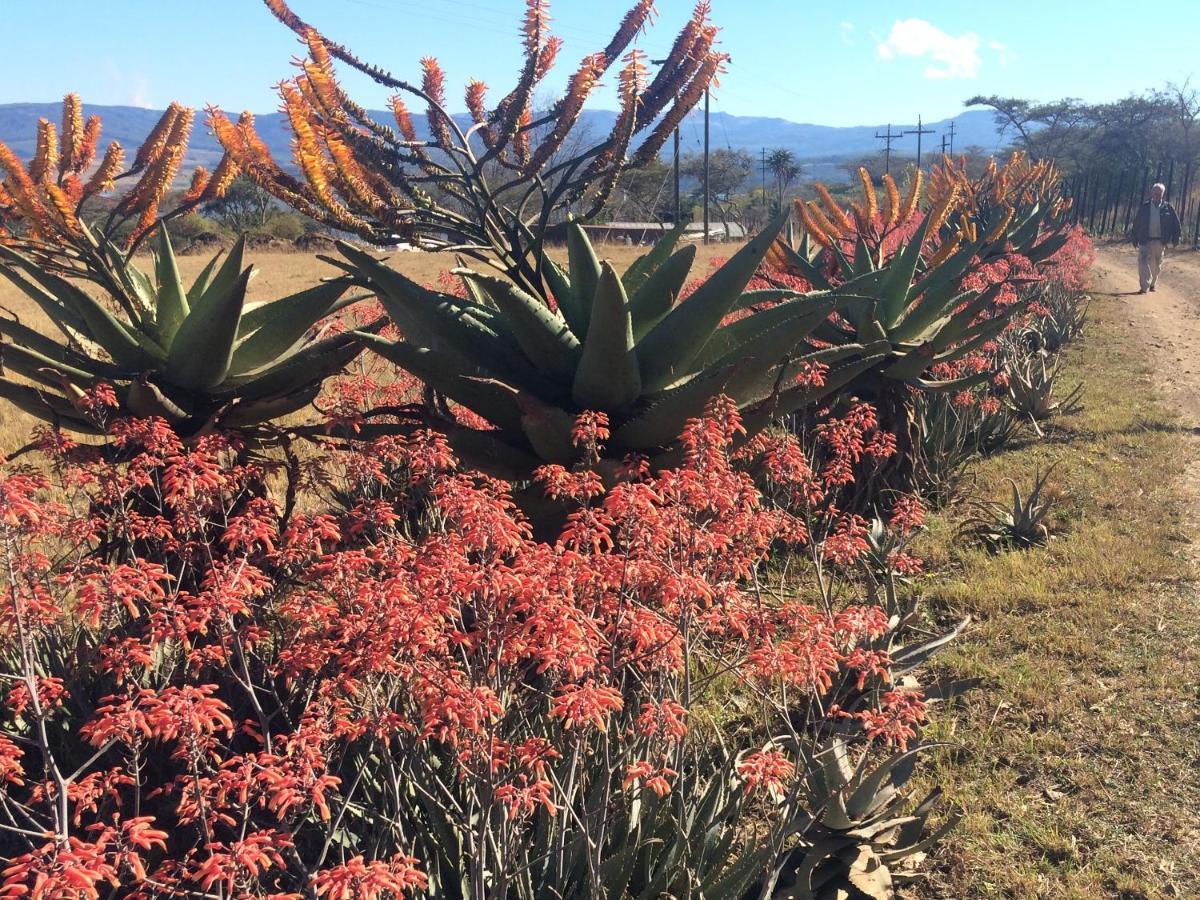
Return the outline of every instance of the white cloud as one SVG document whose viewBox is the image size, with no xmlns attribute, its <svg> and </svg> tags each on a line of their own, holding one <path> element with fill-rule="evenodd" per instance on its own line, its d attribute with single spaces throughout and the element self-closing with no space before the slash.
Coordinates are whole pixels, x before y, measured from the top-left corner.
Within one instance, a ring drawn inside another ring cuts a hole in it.
<svg viewBox="0 0 1200 900">
<path fill-rule="evenodd" d="M 895 21 L 886 40 L 877 44 L 877 56 L 883 60 L 892 60 L 901 57 L 927 58 L 933 61 L 924 70 L 924 77 L 934 79 L 975 78 L 982 62 L 979 52 L 981 39 L 970 31 L 954 37 L 923 19 L 910 18 Z"/>
</svg>

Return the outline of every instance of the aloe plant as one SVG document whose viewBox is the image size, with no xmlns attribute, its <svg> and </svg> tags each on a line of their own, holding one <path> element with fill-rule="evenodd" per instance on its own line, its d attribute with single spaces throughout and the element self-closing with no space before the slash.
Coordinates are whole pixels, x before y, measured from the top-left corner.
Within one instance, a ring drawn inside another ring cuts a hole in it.
<svg viewBox="0 0 1200 900">
<path fill-rule="evenodd" d="M 973 505 L 973 513 L 962 523 L 961 532 L 981 541 L 993 551 L 1008 547 L 1026 549 L 1047 543 L 1050 533 L 1047 523 L 1054 504 L 1054 496 L 1046 491 L 1049 477 L 1055 466 L 1051 465 L 1044 473 L 1035 472 L 1033 482 L 1028 491 L 1024 493 L 1014 480 L 1008 479 L 1012 495 L 1008 502 L 978 500 Z"/>
<path fill-rule="evenodd" d="M 0 376 L 0 396 L 35 416 L 75 431 L 96 432 L 101 426 L 78 403 L 86 390 L 100 380 L 113 385 L 119 404 L 118 415 L 161 416 L 185 436 L 206 427 L 245 428 L 297 411 L 314 399 L 324 378 L 343 368 L 362 348 L 359 338 L 350 332 L 319 340 L 309 334 L 315 324 L 357 298 L 344 296 L 352 280 L 342 275 L 299 293 L 249 308 L 245 302 L 253 267 L 245 266 L 245 241 L 239 241 L 224 260 L 214 256 L 190 287 L 183 283 L 165 225 L 159 231 L 152 275 L 143 272 L 114 244 L 85 230 L 84 235 L 132 300 L 128 309 L 118 313 L 36 259 L 0 244 L 0 274 L 22 290 L 61 332 L 62 339 L 49 338 L 11 317 L 0 317 L 0 360 L 6 372 L 21 376 L 24 382 Z"/>
<path fill-rule="evenodd" d="M 814 402 L 838 389 L 875 361 L 884 348 L 850 344 L 818 351 L 796 349 L 833 313 L 854 301 L 820 292 L 802 296 L 787 291 L 745 292 L 746 286 L 783 222 L 782 217 L 742 248 L 687 299 L 679 302 L 695 253 L 694 245 L 677 249 L 681 229 L 668 234 L 622 276 L 609 263 L 600 261 L 580 224 L 571 222 L 568 231 L 569 264 L 565 270 L 545 258 L 544 273 L 557 306 L 553 308 L 506 279 L 468 269 L 457 270 L 471 293 L 466 300 L 419 286 L 367 253 L 346 243 L 338 244 L 347 271 L 377 294 L 404 337 L 395 342 L 362 334 L 369 347 L 496 426 L 492 432 L 449 427 L 450 436 L 475 464 L 526 474 L 542 462 L 572 463 L 577 457 L 570 430 L 583 409 L 607 413 L 611 429 L 610 450 L 618 460 L 634 451 L 664 464 L 687 419 L 700 415 L 710 397 L 725 393 L 737 403 L 751 432 L 766 425 L 773 417 Z M 822 379 L 811 381 L 803 377 L 815 363 L 829 366 Z M 725 323 L 730 311 L 747 309 L 745 317 Z M 767 300 L 782 301 L 757 311 L 750 309 Z"/>
<path fill-rule="evenodd" d="M 1062 377 L 1061 358 L 1051 358 L 1043 351 L 1025 353 L 1019 348 L 1010 350 L 1004 356 L 1004 370 L 1007 376 L 1007 393 L 1006 402 L 1017 415 L 1031 422 L 1038 434 L 1042 434 L 1040 423 L 1059 415 L 1068 415 L 1082 408 L 1081 397 L 1084 387 L 1082 383 L 1078 384 L 1064 396 L 1056 396 Z"/>
</svg>

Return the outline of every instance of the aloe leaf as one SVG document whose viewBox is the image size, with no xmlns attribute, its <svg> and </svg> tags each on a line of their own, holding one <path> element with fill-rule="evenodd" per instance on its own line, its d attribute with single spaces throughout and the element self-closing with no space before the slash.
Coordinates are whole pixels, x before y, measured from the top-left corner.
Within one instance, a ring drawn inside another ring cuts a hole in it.
<svg viewBox="0 0 1200 900">
<path fill-rule="evenodd" d="M 973 375 L 942 381 L 930 381 L 919 378 L 909 379 L 914 385 L 926 391 L 933 392 L 957 392 L 975 387 L 987 382 L 991 376 L 991 372 L 982 372 Z"/>
<path fill-rule="evenodd" d="M 502 311 L 517 343 L 537 368 L 556 379 L 573 376 L 580 357 L 580 344 L 563 319 L 553 313 L 541 302 L 505 279 L 468 270 L 454 271 L 477 282 Z"/>
<path fill-rule="evenodd" d="M 25 376 L 53 387 L 59 386 L 64 379 L 86 384 L 91 382 L 96 378 L 92 373 L 57 361 L 34 350 L 14 344 L 0 344 L 0 369 L 12 369 Z"/>
<path fill-rule="evenodd" d="M 685 301 L 677 306 L 641 339 L 637 347 L 644 390 L 658 390 L 687 374 L 689 365 L 733 306 L 759 266 L 767 250 L 786 221 L 789 215 L 781 215 L 774 220 L 758 235 L 744 246 Z"/>
<path fill-rule="evenodd" d="M 543 258 L 542 274 L 559 310 L 576 338 L 581 340 L 586 336 L 587 326 L 587 313 L 580 307 L 569 277 L 552 259 L 547 256 Z"/>
<path fill-rule="evenodd" d="M 316 381 L 321 381 L 342 370 L 363 350 L 361 341 L 356 332 L 341 334 L 310 345 L 265 371 L 228 380 L 223 384 L 217 396 L 240 397 L 244 400 L 272 397 L 296 391 Z"/>
<path fill-rule="evenodd" d="M 207 289 L 212 279 L 214 271 L 224 252 L 219 250 L 205 265 L 187 292 L 186 297 L 189 306 L 196 303 Z"/>
<path fill-rule="evenodd" d="M 548 396 L 555 396 L 555 385 L 539 373 L 514 342 L 457 299 L 429 290 L 410 280 L 367 253 L 343 242 L 338 242 L 338 248 L 354 266 L 361 277 L 369 278 L 388 314 L 408 342 L 437 351 L 448 349 L 505 381 Z"/>
<path fill-rule="evenodd" d="M 69 308 L 83 325 L 81 331 L 103 347 L 119 366 L 134 368 L 151 368 L 163 359 L 163 350 L 147 336 L 134 330 L 117 319 L 103 306 L 84 291 L 64 279 L 52 274 L 25 257 L 6 247 L 0 246 L 0 256 L 19 266 L 53 298 L 60 304 Z"/>
<path fill-rule="evenodd" d="M 634 338 L 638 340 L 672 310 L 683 289 L 697 253 L 696 245 L 689 244 L 668 259 L 645 278 L 634 280 L 640 285 L 629 296 Z"/>
<path fill-rule="evenodd" d="M 880 315 L 885 328 L 890 330 L 898 322 L 908 305 L 914 277 L 921 259 L 921 254 L 932 218 L 927 215 L 901 252 L 895 254 L 885 270 L 886 275 L 881 286 L 879 297 L 881 301 Z"/>
<path fill-rule="evenodd" d="M 34 302 L 54 325 L 58 328 L 69 341 L 75 341 L 78 335 L 88 335 L 86 324 L 76 312 L 38 284 L 32 282 L 8 265 L 0 265 L 0 273 Z M 5 249 L 0 245 L 0 252 Z"/>
<path fill-rule="evenodd" d="M 561 408 L 547 404 L 529 394 L 519 394 L 517 400 L 522 409 L 521 428 L 534 451 L 542 460 L 563 464 L 571 463 L 578 455 L 572 436 L 576 417 Z"/>
<path fill-rule="evenodd" d="M 544 462 L 524 450 L 516 448 L 503 439 L 502 433 L 449 425 L 439 424 L 439 429 L 444 431 L 454 452 L 464 465 L 495 477 L 511 481 L 526 480 L 532 471 Z"/>
<path fill-rule="evenodd" d="M 136 380 L 130 384 L 125 400 L 125 405 L 133 416 L 141 418 L 160 417 L 172 423 L 176 423 L 186 420 L 191 415 L 183 406 L 168 396 L 156 385 L 147 381 Z"/>
<path fill-rule="evenodd" d="M 189 298 L 190 307 L 192 311 L 212 305 L 220 305 L 219 300 L 229 295 L 244 274 L 245 261 L 246 238 L 243 234 L 230 250 L 224 261 L 207 282 L 202 293 L 194 299 Z"/>
<path fill-rule="evenodd" d="M 571 302 L 580 317 L 580 327 L 575 330 L 581 340 L 585 337 L 589 324 L 591 305 L 600 276 L 600 264 L 590 240 L 578 219 L 571 218 L 567 225 L 567 242 L 572 298 Z"/>
<path fill-rule="evenodd" d="M 776 304 L 783 301 L 802 299 L 807 294 L 785 288 L 768 288 L 745 292 L 739 297 L 734 306 L 734 310 L 748 309 L 763 304 Z"/>
<path fill-rule="evenodd" d="M 227 292 L 218 293 L 216 288 L 220 279 L 216 279 L 179 327 L 168 355 L 166 377 L 173 383 L 192 390 L 207 390 L 220 385 L 229 373 L 239 323 L 251 272 L 248 268 Z"/>
<path fill-rule="evenodd" d="M 456 402 L 461 404 L 505 430 L 520 430 L 522 412 L 516 401 L 516 389 L 493 379 L 471 377 L 470 367 L 456 357 L 415 346 L 403 340 L 394 342 L 378 336 L 362 333 L 361 337 L 369 348 Z"/>
<path fill-rule="evenodd" d="M 872 368 L 887 353 L 879 344 L 862 346 L 849 345 L 835 350 L 845 356 L 858 354 L 859 358 L 832 365 L 825 374 L 823 384 L 818 386 L 799 386 L 780 391 L 777 395 L 769 396 L 754 409 L 743 412 L 743 423 L 748 433 L 753 434 L 765 427 L 776 417 L 789 414 L 818 402 L 839 390 L 861 374 Z M 820 354 L 831 354 L 835 351 L 819 351 L 806 357 L 802 357 L 792 363 L 792 367 L 798 374 L 799 366 L 815 357 L 821 362 Z"/>
<path fill-rule="evenodd" d="M 811 261 L 808 255 L 809 244 L 807 233 L 802 237 L 800 251 L 793 250 L 785 241 L 779 241 L 776 246 L 789 263 L 800 271 L 802 275 L 815 289 L 824 290 L 831 290 L 833 286 L 824 275 L 818 266 Z"/>
<path fill-rule="evenodd" d="M 282 356 L 295 346 L 315 324 L 331 313 L 340 297 L 350 285 L 346 280 L 326 282 L 258 308 L 263 324 L 247 336 L 235 348 L 228 371 L 235 375 L 257 369 Z"/>
<path fill-rule="evenodd" d="M 611 264 L 604 262 L 593 302 L 589 328 L 575 373 L 572 390 L 573 399 L 581 408 L 601 410 L 621 409 L 636 400 L 641 392 L 641 379 L 633 338 L 630 304 L 620 279 Z"/>
<path fill-rule="evenodd" d="M 155 324 L 159 338 L 165 347 L 169 347 L 179 327 L 189 313 L 190 309 L 178 268 L 175 254 L 165 224 L 160 224 L 159 229 L 156 265 L 157 294 L 155 312 Z"/>
<path fill-rule="evenodd" d="M 88 372 L 92 378 L 105 377 L 112 378 L 121 377 L 123 370 L 106 362 L 92 359 L 63 346 L 52 339 L 14 320 L 0 316 L 0 334 L 6 335 L 19 345 L 36 352 L 58 363 Z"/>
<path fill-rule="evenodd" d="M 63 396 L 15 382 L 0 376 L 0 397 L 8 401 L 21 410 L 41 420 L 82 433 L 102 435 L 102 431 L 83 418 L 71 403 Z"/>
<path fill-rule="evenodd" d="M 686 230 L 687 222 L 679 222 L 659 239 L 648 252 L 639 257 L 630 265 L 622 277 L 623 287 L 631 298 L 638 292 L 643 285 L 674 253 L 680 239 Z"/>
<path fill-rule="evenodd" d="M 220 415 L 218 422 L 219 427 L 231 429 L 250 426 L 278 419 L 291 414 L 309 405 L 319 394 L 323 385 L 316 383 L 285 396 L 268 399 L 254 400 L 236 404 L 228 411 Z"/>
<path fill-rule="evenodd" d="M 611 441 L 614 446 L 629 449 L 645 450 L 665 446 L 678 438 L 688 420 L 700 416 L 711 398 L 722 393 L 734 370 L 731 365 L 721 369 L 713 368 L 679 386 L 660 395 L 639 412 L 613 431 Z"/>
<path fill-rule="evenodd" d="M 796 334 L 793 345 L 808 334 L 818 324 L 826 319 L 835 308 L 835 303 L 825 297 L 809 295 L 802 299 L 786 302 L 747 316 L 720 328 L 715 332 L 692 363 L 692 369 L 699 371 L 715 363 L 730 362 L 729 355 L 740 352 L 742 347 L 766 334 L 785 329 L 787 334 Z M 784 346 L 776 355 L 775 362 L 789 350 L 791 346 Z M 807 323 L 803 331 L 797 331 L 796 322 Z"/>
</svg>

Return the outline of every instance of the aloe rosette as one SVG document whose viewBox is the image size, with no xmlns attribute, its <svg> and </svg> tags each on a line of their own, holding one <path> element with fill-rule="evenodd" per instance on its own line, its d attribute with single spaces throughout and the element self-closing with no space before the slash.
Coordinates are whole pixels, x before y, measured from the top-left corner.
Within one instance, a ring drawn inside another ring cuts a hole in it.
<svg viewBox="0 0 1200 900">
<path fill-rule="evenodd" d="M 466 299 L 424 288 L 357 247 L 339 243 L 346 269 L 377 294 L 403 336 L 398 342 L 363 334 L 369 347 L 492 424 L 492 431 L 451 425 L 449 435 L 474 464 L 526 473 L 544 462 L 571 463 L 577 456 L 571 433 L 577 415 L 584 410 L 605 412 L 611 425 L 610 452 L 618 459 L 635 452 L 658 464 L 673 461 L 675 441 L 687 420 L 701 414 L 710 397 L 725 393 L 738 404 L 749 432 L 765 426 L 772 418 L 821 400 L 873 364 L 885 348 L 855 344 L 817 350 L 804 343 L 829 316 L 855 302 L 820 292 L 802 296 L 790 291 L 746 291 L 748 284 L 783 223 L 782 217 L 742 248 L 683 301 L 679 301 L 695 257 L 695 245 L 678 246 L 682 228 L 669 233 L 620 276 L 609 262 L 601 262 L 579 222 L 568 223 L 568 264 L 564 269 L 543 256 L 541 272 L 556 302 L 553 307 L 504 278 L 467 269 L 455 270 L 468 287 Z M 744 309 L 741 319 L 729 314 Z"/>
<path fill-rule="evenodd" d="M 193 434 L 207 427 L 242 428 L 258 425 L 299 409 L 314 400 L 324 379 L 343 368 L 362 348 L 360 339 L 349 331 L 319 340 L 310 333 L 316 323 L 358 298 L 344 296 L 352 280 L 341 275 L 304 291 L 263 304 L 247 307 L 247 288 L 254 270 L 245 264 L 245 239 L 237 243 L 223 260 L 215 256 L 190 286 L 184 286 L 166 228 L 159 228 L 152 276 L 143 272 L 110 241 L 91 238 L 132 302 L 119 315 L 71 281 L 19 251 L 0 244 L 0 273 L 30 297 L 64 337 L 53 339 L 10 317 L 0 317 L 0 359 L 6 374 L 0 378 L 0 395 L 30 414 L 76 432 L 95 432 L 102 429 L 80 404 L 86 390 L 101 380 L 112 385 L 119 403 L 116 415 L 164 417 L 181 435 Z"/>
</svg>

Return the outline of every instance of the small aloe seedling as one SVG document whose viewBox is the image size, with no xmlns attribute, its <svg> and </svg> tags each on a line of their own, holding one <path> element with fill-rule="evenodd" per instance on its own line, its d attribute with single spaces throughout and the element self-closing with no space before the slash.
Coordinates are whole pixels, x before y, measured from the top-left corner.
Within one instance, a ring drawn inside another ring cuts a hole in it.
<svg viewBox="0 0 1200 900">
<path fill-rule="evenodd" d="M 1057 399 L 1055 395 L 1062 375 L 1061 363 L 1057 358 L 1049 362 L 1044 354 L 1036 353 L 1022 357 L 1010 356 L 1005 368 L 1008 376 L 1008 403 L 1017 414 L 1030 420 L 1040 436 L 1042 433 L 1038 423 L 1059 415 L 1066 415 L 1076 412 L 1082 408 L 1080 400 L 1084 385 L 1079 384 L 1064 397 Z"/>
<path fill-rule="evenodd" d="M 1054 495 L 1047 490 L 1047 484 L 1053 465 L 1042 474 L 1036 471 L 1031 489 L 1024 494 L 1014 480 L 1008 479 L 1012 494 L 1009 502 L 976 500 L 974 514 L 963 523 L 962 531 L 980 540 L 993 550 L 1009 547 L 1024 549 L 1045 544 L 1049 537 L 1048 519 L 1054 504 Z"/>
</svg>

